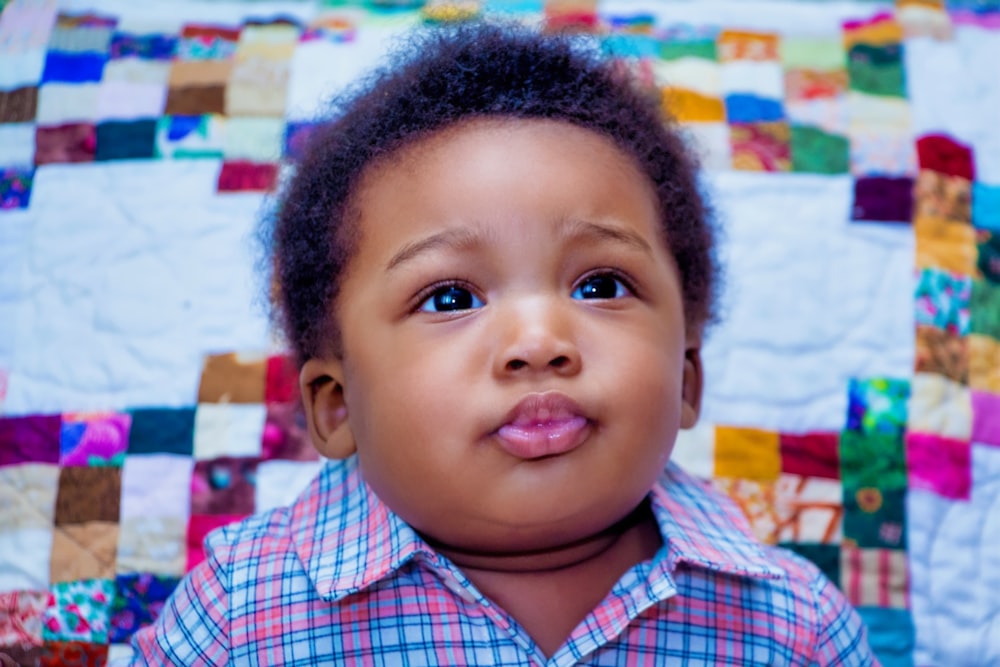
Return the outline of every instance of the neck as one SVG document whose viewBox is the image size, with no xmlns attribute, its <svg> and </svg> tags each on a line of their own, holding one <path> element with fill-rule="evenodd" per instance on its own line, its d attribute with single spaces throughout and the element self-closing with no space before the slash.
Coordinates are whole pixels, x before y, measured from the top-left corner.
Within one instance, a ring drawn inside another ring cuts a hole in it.
<svg viewBox="0 0 1000 667">
<path fill-rule="evenodd" d="M 623 547 L 628 551 L 641 552 L 642 557 L 636 561 L 651 558 L 659 547 L 661 542 L 658 528 L 653 520 L 648 502 L 643 502 L 626 517 L 604 530 L 573 541 L 537 549 L 506 552 L 484 551 L 456 547 L 438 542 L 423 536 L 435 550 L 448 558 L 464 571 L 484 571 L 515 574 L 546 573 L 575 568 L 592 561 L 599 561 Z"/>
</svg>

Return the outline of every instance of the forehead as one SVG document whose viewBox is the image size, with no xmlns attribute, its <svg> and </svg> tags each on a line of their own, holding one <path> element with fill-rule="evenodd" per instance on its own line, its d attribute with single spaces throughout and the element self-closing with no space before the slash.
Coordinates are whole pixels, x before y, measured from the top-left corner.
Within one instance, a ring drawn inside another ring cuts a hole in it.
<svg viewBox="0 0 1000 667">
<path fill-rule="evenodd" d="M 652 222 L 651 235 L 664 240 L 655 186 L 631 156 L 604 135 L 566 122 L 541 119 L 499 118 L 472 119 L 443 128 L 408 144 L 367 167 L 351 200 L 362 236 L 386 225 L 398 227 L 418 209 L 422 215 L 431 215 L 436 222 L 450 221 L 454 224 L 530 222 L 560 213 L 598 217 L 610 214 L 610 209 Z"/>
</svg>

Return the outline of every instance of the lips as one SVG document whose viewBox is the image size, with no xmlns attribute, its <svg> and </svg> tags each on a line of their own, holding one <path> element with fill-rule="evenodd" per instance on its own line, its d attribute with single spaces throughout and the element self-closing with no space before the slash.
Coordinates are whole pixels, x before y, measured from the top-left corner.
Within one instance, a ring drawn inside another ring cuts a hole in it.
<svg viewBox="0 0 1000 667">
<path fill-rule="evenodd" d="M 507 415 L 504 423 L 495 433 L 501 447 L 515 457 L 529 460 L 559 455 L 574 450 L 582 444 L 590 433 L 591 425 L 580 407 L 572 399 L 558 392 L 529 395 L 519 402 Z"/>
</svg>

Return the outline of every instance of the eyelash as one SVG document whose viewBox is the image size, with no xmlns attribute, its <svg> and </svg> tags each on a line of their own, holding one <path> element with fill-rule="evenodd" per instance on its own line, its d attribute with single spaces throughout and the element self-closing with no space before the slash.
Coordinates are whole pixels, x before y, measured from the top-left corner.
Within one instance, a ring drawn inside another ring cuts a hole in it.
<svg viewBox="0 0 1000 667">
<path fill-rule="evenodd" d="M 636 286 L 636 282 L 631 276 L 619 269 L 608 268 L 606 267 L 593 270 L 582 276 L 574 282 L 572 290 L 574 292 L 586 281 L 592 278 L 604 276 L 610 277 L 621 282 L 630 294 L 632 296 L 639 297 L 640 293 Z"/>
</svg>

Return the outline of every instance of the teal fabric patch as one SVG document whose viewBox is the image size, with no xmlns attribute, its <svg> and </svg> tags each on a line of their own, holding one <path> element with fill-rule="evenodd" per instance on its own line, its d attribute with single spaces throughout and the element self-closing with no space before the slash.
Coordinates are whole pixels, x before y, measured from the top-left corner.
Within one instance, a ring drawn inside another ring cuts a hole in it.
<svg viewBox="0 0 1000 667">
<path fill-rule="evenodd" d="M 906 549 L 907 523 L 905 509 L 906 488 L 887 489 L 870 486 L 864 487 L 845 484 L 843 497 L 844 511 L 843 531 L 845 542 L 852 543 L 861 548 L 873 548 Z"/>
<path fill-rule="evenodd" d="M 914 667 L 913 654 L 915 642 L 915 627 L 911 613 L 907 610 L 873 607 L 858 607 L 857 611 L 869 629 L 869 643 L 876 656 L 884 667 Z"/>
<path fill-rule="evenodd" d="M 103 122 L 97 125 L 96 132 L 97 141 L 95 161 L 153 158 L 155 153 L 155 143 L 157 128 L 157 120 L 148 119 L 133 121 L 113 121 Z"/>
<path fill-rule="evenodd" d="M 193 454 L 195 410 L 192 406 L 188 408 L 147 408 L 131 410 L 132 422 L 127 455 L 163 453 L 189 456 Z"/>
<path fill-rule="evenodd" d="M 966 335 L 969 331 L 969 306 L 973 280 L 967 276 L 953 274 L 928 267 L 920 272 L 916 292 L 916 324 L 921 325 L 932 326 L 960 336 Z"/>
<path fill-rule="evenodd" d="M 983 275 L 984 279 L 994 284 L 1000 283 L 1000 233 L 980 232 L 977 244 L 978 251 L 977 266 L 979 272 Z"/>
<path fill-rule="evenodd" d="M 970 305 L 970 333 L 990 336 L 1000 341 L 1000 285 L 984 280 L 973 281 Z"/>
<path fill-rule="evenodd" d="M 905 76 L 902 54 L 902 44 L 892 44 L 878 46 L 863 44 L 857 44 L 851 48 L 848 57 L 849 86 L 852 90 L 881 96 L 906 97 Z"/>
<path fill-rule="evenodd" d="M 976 227 L 1000 232 L 1000 186 L 991 186 L 980 183 L 972 183 L 972 223 Z"/>
<path fill-rule="evenodd" d="M 791 125 L 791 150 L 792 170 L 796 172 L 826 174 L 840 174 L 849 172 L 849 140 L 845 137 L 829 133 L 815 127 Z"/>
</svg>

